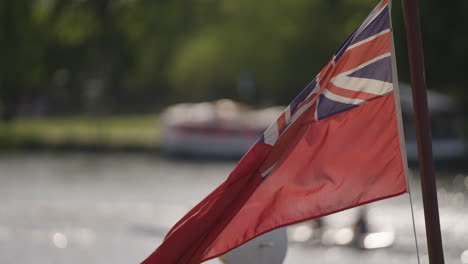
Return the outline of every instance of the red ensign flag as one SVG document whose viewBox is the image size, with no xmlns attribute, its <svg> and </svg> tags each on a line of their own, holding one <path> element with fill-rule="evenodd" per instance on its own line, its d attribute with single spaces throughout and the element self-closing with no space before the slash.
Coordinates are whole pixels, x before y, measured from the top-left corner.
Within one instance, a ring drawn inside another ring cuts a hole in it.
<svg viewBox="0 0 468 264">
<path fill-rule="evenodd" d="M 278 119 L 251 148 L 234 169 L 227 180 L 196 206 L 172 228 L 159 248 L 146 259 L 142 264 L 195 264 L 216 257 L 253 238 L 271 230 L 298 222 L 326 215 L 353 207 L 402 194 L 407 191 L 405 173 L 404 150 L 400 126 L 400 115 L 396 85 L 397 81 L 393 57 L 393 43 L 388 0 L 383 0 L 341 47 L 325 67 L 315 78 L 293 101 Z"/>
</svg>

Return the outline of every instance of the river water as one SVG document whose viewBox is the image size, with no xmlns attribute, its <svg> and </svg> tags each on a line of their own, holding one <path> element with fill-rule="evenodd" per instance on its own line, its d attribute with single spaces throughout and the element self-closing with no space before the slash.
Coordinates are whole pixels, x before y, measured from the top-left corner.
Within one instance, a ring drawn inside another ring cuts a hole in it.
<svg viewBox="0 0 468 264">
<path fill-rule="evenodd" d="M 161 242 L 168 229 L 194 205 L 224 180 L 236 163 L 227 161 L 179 161 L 169 160 L 156 155 L 132 154 L 46 153 L 0 153 L 0 263 L 8 264 L 29 263 L 43 264 L 106 263 L 138 263 L 151 253 Z M 320 243 L 315 240 L 301 237 L 305 233 L 296 234 L 301 225 L 288 229 L 290 242 L 284 263 L 290 264 L 311 263 L 382 263 L 417 263 L 411 211 L 408 194 L 399 197 L 367 205 L 369 223 L 373 230 L 381 232 L 393 232 L 395 239 L 393 246 L 381 249 L 364 250 L 353 247 Z M 468 178 L 463 170 L 448 172 L 440 172 L 441 179 L 438 187 L 442 229 L 446 263 L 468 263 Z M 416 230 L 419 243 L 421 263 L 428 263 L 421 198 L 418 180 L 414 175 L 412 182 Z M 327 231 L 338 233 L 356 220 L 357 210 L 353 209 L 323 219 Z M 220 260 L 211 260 L 210 264 L 220 263 Z"/>
</svg>

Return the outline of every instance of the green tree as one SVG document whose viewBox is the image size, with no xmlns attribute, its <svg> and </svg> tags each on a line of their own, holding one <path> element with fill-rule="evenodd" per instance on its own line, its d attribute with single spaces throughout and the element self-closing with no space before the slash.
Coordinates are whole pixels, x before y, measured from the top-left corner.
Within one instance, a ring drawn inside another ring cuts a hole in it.
<svg viewBox="0 0 468 264">
<path fill-rule="evenodd" d="M 0 1 L 0 56 L 2 59 L 0 61 L 0 105 L 2 105 L 2 120 L 10 120 L 15 117 L 17 107 L 20 101 L 21 95 L 25 91 L 30 91 L 40 86 L 46 78 L 46 74 L 43 67 L 44 63 L 44 52 L 43 48 L 45 39 L 40 30 L 33 20 L 33 0 L 20 0 L 16 1 Z"/>
</svg>

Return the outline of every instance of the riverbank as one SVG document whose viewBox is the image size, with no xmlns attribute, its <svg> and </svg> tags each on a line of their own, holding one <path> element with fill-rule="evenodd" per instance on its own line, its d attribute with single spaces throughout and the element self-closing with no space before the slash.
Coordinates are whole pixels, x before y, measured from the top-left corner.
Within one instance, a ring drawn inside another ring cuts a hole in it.
<svg viewBox="0 0 468 264">
<path fill-rule="evenodd" d="M 128 115 L 101 117 L 79 116 L 57 117 L 21 118 L 8 123 L 0 123 L 0 149 L 5 150 L 78 150 L 105 151 L 151 151 L 158 150 L 160 133 L 159 114 L 148 114 L 146 115 Z"/>
<path fill-rule="evenodd" d="M 86 152 L 110 152 L 161 153 L 160 142 L 161 131 L 160 114 L 146 114 L 144 115 L 123 115 L 94 117 L 81 115 L 77 116 L 55 117 L 20 118 L 8 123 L 0 123 L 0 152 L 23 151 Z M 435 167 L 456 172 L 467 167 L 466 156 L 450 160 L 436 160 Z M 172 155 L 171 157 L 179 159 L 216 160 L 238 160 L 241 156 L 209 156 L 198 154 L 200 155 Z M 417 161 L 411 161 L 408 165 L 412 168 L 417 168 Z"/>
</svg>

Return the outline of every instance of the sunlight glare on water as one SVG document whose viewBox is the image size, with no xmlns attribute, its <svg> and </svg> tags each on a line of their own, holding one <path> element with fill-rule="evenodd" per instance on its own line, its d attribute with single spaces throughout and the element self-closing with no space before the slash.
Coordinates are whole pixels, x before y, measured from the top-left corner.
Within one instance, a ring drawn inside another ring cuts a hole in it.
<svg viewBox="0 0 468 264">
<path fill-rule="evenodd" d="M 377 233 L 372 233 L 366 236 L 363 243 L 364 243 L 364 247 L 367 249 L 371 249 L 382 248 L 387 247 L 393 244 L 395 238 L 393 232 L 379 232 Z"/>
<path fill-rule="evenodd" d="M 58 248 L 63 249 L 67 247 L 68 243 L 67 237 L 62 233 L 54 233 L 53 236 L 53 244 Z"/>
<path fill-rule="evenodd" d="M 17 154 L 0 156 L 0 200 L 4 203 L 0 207 L 0 263 L 35 263 L 39 264 L 58 263 L 79 264 L 111 263 L 116 264 L 139 263 L 160 244 L 171 227 L 189 210 L 223 181 L 232 169 L 234 162 L 173 161 L 156 156 L 135 154 L 116 154 L 96 155 L 87 153 L 53 154 Z M 311 258 L 322 264 L 342 263 L 357 264 L 379 264 L 416 263 L 413 232 L 408 196 L 404 195 L 368 205 L 369 232 L 374 233 L 393 231 L 395 240 L 391 247 L 377 250 L 356 249 L 354 243 L 350 243 L 359 210 L 348 210 L 324 218 L 320 230 L 310 222 L 299 223 L 288 230 L 290 241 L 286 258 L 283 264 L 293 264 L 308 263 Z M 468 263 L 467 241 L 468 235 L 468 223 L 459 219 L 467 219 L 466 200 L 468 180 L 465 174 L 446 174 L 444 189 L 440 188 L 441 196 L 440 210 L 446 259 L 447 263 Z M 415 194 L 416 223 L 419 239 L 424 243 L 422 203 Z M 382 246 L 382 239 L 369 236 L 368 247 Z M 206 263 L 219 264 L 219 259 L 214 259 Z M 418 190 L 415 184 L 414 193 Z"/>
<path fill-rule="evenodd" d="M 465 250 L 461 255 L 461 262 L 464 264 L 468 264 L 468 250 Z"/>
<path fill-rule="evenodd" d="M 294 226 L 289 229 L 288 232 L 288 237 L 289 235 L 291 241 L 298 242 L 304 242 L 308 240 L 312 237 L 313 231 L 308 225 L 301 225 Z"/>
</svg>

